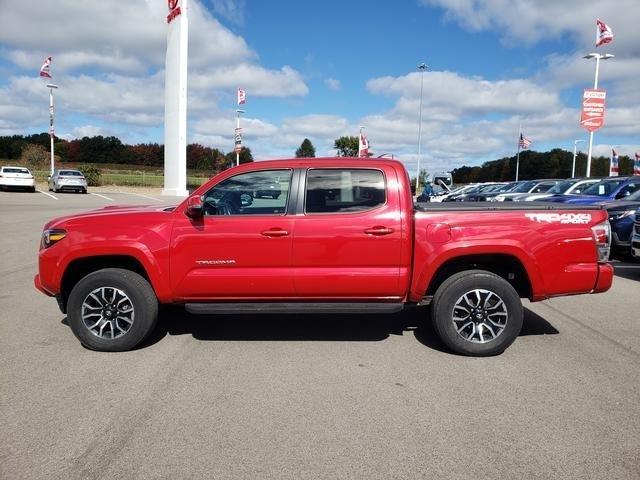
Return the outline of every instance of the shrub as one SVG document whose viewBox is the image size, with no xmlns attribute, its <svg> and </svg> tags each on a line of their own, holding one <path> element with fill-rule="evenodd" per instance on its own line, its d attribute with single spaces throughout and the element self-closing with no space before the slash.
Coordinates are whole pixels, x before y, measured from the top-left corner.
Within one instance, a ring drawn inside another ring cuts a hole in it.
<svg viewBox="0 0 640 480">
<path fill-rule="evenodd" d="M 88 186 L 97 186 L 101 185 L 101 176 L 102 172 L 99 168 L 89 165 L 82 165 L 77 168 L 84 174 L 87 181 Z"/>
</svg>

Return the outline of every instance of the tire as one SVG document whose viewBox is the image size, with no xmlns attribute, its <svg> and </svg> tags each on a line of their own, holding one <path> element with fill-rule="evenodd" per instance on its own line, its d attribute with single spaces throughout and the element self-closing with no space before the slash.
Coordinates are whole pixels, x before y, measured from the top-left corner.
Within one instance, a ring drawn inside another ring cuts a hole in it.
<svg viewBox="0 0 640 480">
<path fill-rule="evenodd" d="M 80 193 L 85 194 L 87 194 L 87 189 L 84 189 L 80 190 Z"/>
<path fill-rule="evenodd" d="M 67 305 L 67 315 L 69 324 L 74 334 L 84 346 L 95 351 L 114 352 L 131 350 L 144 340 L 154 329 L 158 315 L 158 302 L 151 285 L 140 275 L 130 270 L 114 268 L 106 268 L 89 274 L 77 283 L 72 290 Z"/>
<path fill-rule="evenodd" d="M 488 356 L 500 354 L 514 342 L 521 330 L 523 321 L 523 308 L 518 293 L 506 280 L 490 272 L 482 270 L 467 270 L 453 275 L 443 282 L 434 295 L 431 306 L 432 319 L 435 331 L 443 342 L 453 351 L 459 354 L 471 356 Z"/>
</svg>

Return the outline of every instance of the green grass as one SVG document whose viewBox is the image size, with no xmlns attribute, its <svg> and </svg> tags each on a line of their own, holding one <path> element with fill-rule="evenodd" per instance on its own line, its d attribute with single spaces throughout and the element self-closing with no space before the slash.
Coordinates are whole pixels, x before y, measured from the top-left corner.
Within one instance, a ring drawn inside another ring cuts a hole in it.
<svg viewBox="0 0 640 480">
<path fill-rule="evenodd" d="M 72 163 L 60 162 L 56 164 L 56 168 L 62 168 L 77 169 L 82 165 L 89 165 L 97 168 L 101 171 L 100 184 L 103 185 L 155 187 L 162 188 L 164 184 L 164 172 L 163 168 L 136 165 L 112 164 L 102 164 Z M 215 172 L 192 170 L 187 170 L 187 186 L 192 189 L 198 187 L 207 181 Z M 49 175 L 49 170 L 31 170 L 37 181 L 46 182 Z M 21 162 L 14 159 L 0 159 L 0 165 L 13 165 L 20 166 Z"/>
</svg>

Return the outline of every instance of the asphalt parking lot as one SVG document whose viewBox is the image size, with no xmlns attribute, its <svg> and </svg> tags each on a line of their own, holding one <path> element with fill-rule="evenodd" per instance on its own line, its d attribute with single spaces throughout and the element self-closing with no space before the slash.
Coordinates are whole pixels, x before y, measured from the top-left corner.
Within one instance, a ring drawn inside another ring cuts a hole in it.
<svg viewBox="0 0 640 480">
<path fill-rule="evenodd" d="M 420 308 L 389 316 L 189 316 L 180 308 L 163 309 L 158 330 L 140 350 L 119 354 L 96 353 L 83 348 L 72 335 L 54 300 L 35 291 L 32 280 L 37 268 L 37 250 L 43 224 L 54 216 L 114 204 L 172 203 L 170 198 L 119 193 L 94 195 L 0 192 L 0 388 L 0 477 L 9 479 L 168 478 L 264 479 L 346 478 L 369 479 L 460 478 L 623 479 L 640 477 L 640 264 L 618 261 L 613 289 L 602 295 L 567 297 L 533 304 L 527 303 L 524 330 L 514 345 L 499 357 L 467 358 L 451 354 L 440 344 Z"/>
</svg>

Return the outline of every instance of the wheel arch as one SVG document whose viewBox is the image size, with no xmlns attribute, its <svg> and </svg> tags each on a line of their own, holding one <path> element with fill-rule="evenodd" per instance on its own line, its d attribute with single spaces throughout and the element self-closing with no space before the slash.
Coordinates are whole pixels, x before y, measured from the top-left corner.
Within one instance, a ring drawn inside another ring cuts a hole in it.
<svg viewBox="0 0 640 480">
<path fill-rule="evenodd" d="M 148 273 L 143 265 L 139 260 L 132 256 L 126 255 L 102 255 L 79 258 L 72 261 L 66 267 L 61 280 L 58 302 L 63 313 L 66 313 L 66 309 L 69 296 L 73 288 L 81 279 L 94 272 L 106 268 L 121 268 L 135 272 L 142 276 L 151 286 L 155 290 L 153 283 Z"/>
<path fill-rule="evenodd" d="M 507 254 L 497 253 L 495 254 L 473 254 L 456 257 L 448 260 L 439 266 L 432 276 L 427 286 L 424 294 L 428 297 L 432 297 L 440 285 L 448 278 L 457 273 L 467 270 L 484 270 L 495 274 L 501 277 L 511 284 L 521 298 L 531 298 L 533 294 L 532 282 L 524 265 L 517 257 Z"/>
</svg>

